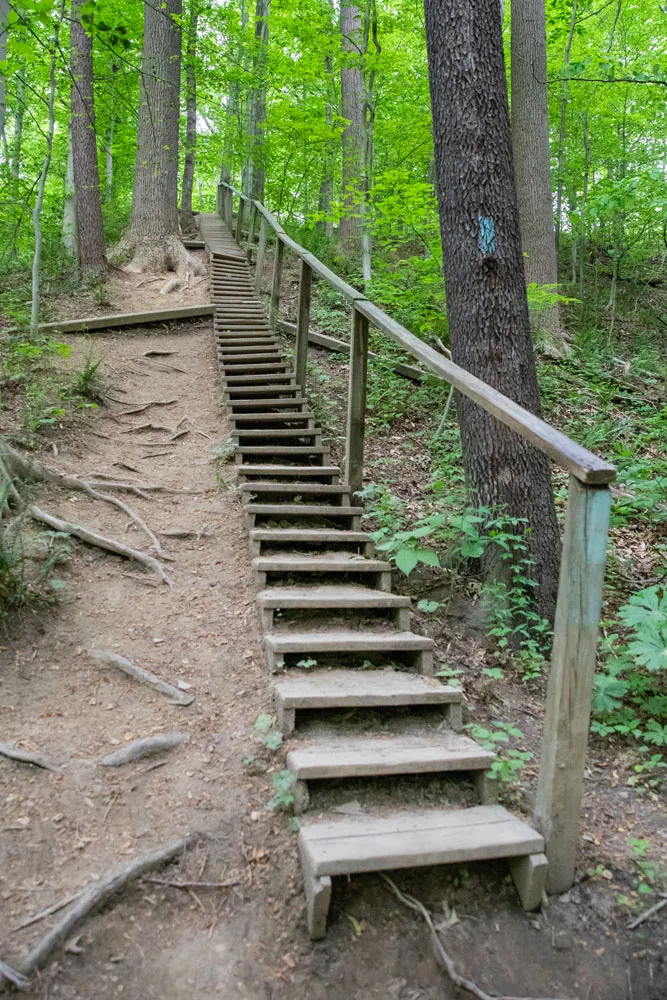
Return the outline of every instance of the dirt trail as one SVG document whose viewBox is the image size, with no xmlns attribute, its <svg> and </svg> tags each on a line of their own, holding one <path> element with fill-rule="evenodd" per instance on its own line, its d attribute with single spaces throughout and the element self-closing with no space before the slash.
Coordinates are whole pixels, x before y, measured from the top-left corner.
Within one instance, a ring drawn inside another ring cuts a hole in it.
<svg viewBox="0 0 667 1000">
<path fill-rule="evenodd" d="M 43 457 L 62 470 L 79 474 L 99 473 L 191 492 L 154 493 L 151 500 L 122 495 L 154 531 L 185 528 L 202 533 L 185 539 L 161 536 L 175 584 L 171 589 L 137 565 L 80 544 L 61 574 L 67 584 L 63 601 L 49 611 L 25 615 L 0 648 L 0 738 L 39 752 L 63 767 L 59 775 L 0 758 L 0 957 L 13 964 L 57 918 L 53 916 L 19 932 L 12 929 L 49 905 L 72 894 L 114 866 L 184 832 L 199 830 L 207 836 L 178 866 L 156 874 L 156 878 L 238 881 L 228 888 L 187 891 L 146 881 L 124 891 L 114 906 L 88 920 L 75 943 L 25 996 L 93 1000 L 176 1000 L 220 997 L 238 1000 L 331 1000 L 452 998 L 456 995 L 434 960 L 422 923 L 399 908 L 374 875 L 336 884 L 329 938 L 313 946 L 305 932 L 296 846 L 283 817 L 268 811 L 272 770 L 281 770 L 280 754 L 268 757 L 252 728 L 259 712 L 272 712 L 234 466 L 219 465 L 213 456 L 228 434 L 219 406 L 215 352 L 209 325 L 193 325 L 162 331 L 144 330 L 95 337 L 95 349 L 108 392 L 119 401 L 93 412 L 82 433 L 58 438 L 58 457 Z M 447 945 L 460 968 L 488 988 L 516 994 L 617 1000 L 630 967 L 637 997 L 659 996 L 664 973 L 642 935 L 617 947 L 608 909 L 584 885 L 541 917 L 520 912 L 503 865 L 471 870 L 467 877 L 451 871 L 409 873 L 397 880 L 440 914 L 446 899 L 460 910 L 460 922 L 447 931 Z M 149 542 L 119 511 L 79 493 L 51 489 L 35 491 L 42 507 L 148 551 Z M 196 696 L 189 707 L 172 707 L 163 696 L 111 670 L 103 670 L 85 654 L 92 647 L 122 654 Z M 190 740 L 167 755 L 163 767 L 144 760 L 116 769 L 95 766 L 101 758 L 136 738 L 174 730 L 190 733 Z M 170 431 L 125 432 L 148 421 L 174 429 L 184 417 L 190 432 L 166 446 Z M 146 401 L 177 398 L 175 404 L 123 416 L 122 412 Z M 80 364 L 90 345 L 74 340 L 74 362 Z M 175 353 L 147 358 L 155 350 Z"/>
</svg>

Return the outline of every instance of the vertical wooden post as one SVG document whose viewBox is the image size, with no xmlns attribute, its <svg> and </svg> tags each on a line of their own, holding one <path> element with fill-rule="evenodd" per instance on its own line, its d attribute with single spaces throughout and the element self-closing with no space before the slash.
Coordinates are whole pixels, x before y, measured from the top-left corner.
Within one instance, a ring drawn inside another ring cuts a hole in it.
<svg viewBox="0 0 667 1000">
<path fill-rule="evenodd" d="M 308 263 L 302 259 L 300 273 L 299 302 L 296 337 L 295 375 L 297 384 L 305 389 L 308 346 L 309 321 L 311 301 L 312 269 Z"/>
<path fill-rule="evenodd" d="M 536 825 L 545 838 L 548 862 L 547 891 L 557 893 L 566 891 L 573 883 L 578 842 L 584 770 L 590 715 L 591 694 L 596 663 L 596 646 L 603 585 L 610 503 L 610 492 L 607 486 L 587 486 L 571 475 L 569 488 L 552 656 L 547 696 L 543 742 L 534 817 Z"/>
<path fill-rule="evenodd" d="M 350 487 L 353 494 L 361 490 L 363 483 L 363 466 L 365 423 L 368 346 L 368 319 L 353 306 L 348 395 L 348 408 L 346 454 L 346 470 L 345 481 Z"/>
<path fill-rule="evenodd" d="M 239 203 L 237 217 L 236 231 L 235 238 L 238 245 L 240 246 L 242 238 L 242 228 L 244 215 L 245 199 L 239 194 Z"/>
<path fill-rule="evenodd" d="M 248 249 L 249 251 L 254 241 L 256 227 L 257 209 L 254 200 L 252 203 L 248 236 Z"/>
<path fill-rule="evenodd" d="M 275 330 L 276 321 L 279 307 L 280 299 L 284 245 L 280 239 L 278 234 L 276 234 L 276 244 L 271 297 L 269 317 L 269 325 L 271 329 Z"/>
<path fill-rule="evenodd" d="M 225 189 L 222 186 L 222 184 L 218 184 L 216 191 L 216 210 L 218 215 L 222 218 L 223 216 L 224 194 Z"/>
<path fill-rule="evenodd" d="M 256 263 L 255 282 L 255 290 L 258 295 L 261 291 L 261 287 L 264 267 L 266 245 L 267 225 L 265 218 L 261 218 L 258 250 Z"/>
<path fill-rule="evenodd" d="M 228 229 L 232 232 L 233 228 L 233 197 L 230 188 L 225 188 L 225 218 L 224 220 Z"/>
</svg>

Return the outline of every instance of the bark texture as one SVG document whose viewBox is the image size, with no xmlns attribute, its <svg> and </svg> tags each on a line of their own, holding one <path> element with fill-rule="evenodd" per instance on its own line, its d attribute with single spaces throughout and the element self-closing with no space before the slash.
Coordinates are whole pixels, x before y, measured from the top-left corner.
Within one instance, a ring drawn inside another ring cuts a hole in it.
<svg viewBox="0 0 667 1000">
<path fill-rule="evenodd" d="M 254 199 L 263 202 L 265 185 L 264 146 L 264 125 L 266 117 L 266 104 L 269 30 L 270 0 L 257 0 L 255 12 L 255 44 L 252 67 L 253 85 L 248 94 L 246 128 L 248 151 L 242 177 L 242 185 L 244 192 Z"/>
<path fill-rule="evenodd" d="M 341 254 L 360 261 L 362 254 L 362 236 L 361 215 L 363 210 L 362 197 L 366 134 L 365 83 L 362 65 L 363 45 L 363 26 L 362 13 L 358 6 L 343 0 L 340 11 L 340 26 L 343 57 L 341 68 L 341 115 L 347 122 L 342 134 L 342 170 L 343 214 L 339 227 L 339 243 Z"/>
<path fill-rule="evenodd" d="M 1 152 L 5 161 L 7 161 L 9 154 L 6 135 L 6 80 L 4 72 L 0 68 L 0 134 Z M 0 0 L 0 64 L 4 64 L 7 56 L 8 17 L 9 13 L 9 0 Z"/>
<path fill-rule="evenodd" d="M 514 178 L 499 4 L 497 0 L 479 0 L 474 6 L 459 0 L 424 0 L 440 219 L 452 360 L 538 415 L 540 403 L 528 314 Z M 459 412 L 465 472 L 480 504 L 506 507 L 509 514 L 527 518 L 531 531 L 529 542 L 542 612 L 552 618 L 556 602 L 560 546 L 548 459 L 465 397 L 459 397 Z M 487 573 L 498 569 L 487 565 Z"/>
<path fill-rule="evenodd" d="M 74 255 L 77 253 L 76 224 L 75 195 L 74 185 L 73 156 L 71 130 L 71 121 L 68 138 L 67 159 L 63 213 L 63 224 L 62 228 L 63 242 L 67 250 Z"/>
<path fill-rule="evenodd" d="M 71 105 L 71 133 L 76 225 L 79 268 L 82 273 L 102 273 L 106 271 L 104 229 L 101 205 L 98 160 L 96 136 L 93 79 L 93 43 L 80 21 L 80 13 L 84 0 L 72 0 L 71 15 L 71 62 L 72 82 Z"/>
<path fill-rule="evenodd" d="M 178 21 L 182 13 L 182 0 L 144 0 L 144 27 L 136 158 L 131 222 L 119 248 L 121 252 L 133 254 L 125 269 L 135 272 L 173 270 L 180 275 L 205 274 L 205 267 L 187 252 L 180 241 L 177 199 L 181 46 L 181 33 Z"/>
<path fill-rule="evenodd" d="M 197 111 L 196 92 L 196 50 L 198 19 L 198 9 L 194 2 L 191 8 L 188 30 L 188 36 L 186 52 L 186 145 L 184 161 L 181 197 L 181 206 L 180 221 L 182 233 L 194 232 L 196 228 L 192 208 L 193 189 L 197 133 L 196 122 Z"/>
</svg>

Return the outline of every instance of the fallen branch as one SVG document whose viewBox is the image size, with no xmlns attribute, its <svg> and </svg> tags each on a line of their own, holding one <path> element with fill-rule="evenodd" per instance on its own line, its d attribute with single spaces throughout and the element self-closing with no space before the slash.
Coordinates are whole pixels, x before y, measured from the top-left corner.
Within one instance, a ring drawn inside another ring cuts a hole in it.
<svg viewBox="0 0 667 1000">
<path fill-rule="evenodd" d="M 82 890 L 70 896 L 51 905 L 38 913 L 12 928 L 11 933 L 25 928 L 58 911 L 73 902 L 82 895 Z"/>
<path fill-rule="evenodd" d="M 214 882 L 204 881 L 171 880 L 154 878 L 147 878 L 143 881 L 153 884 L 172 887 L 186 890 L 199 888 L 202 889 L 217 889 L 231 887 L 241 884 L 243 880 L 237 877 L 223 881 Z"/>
<path fill-rule="evenodd" d="M 173 587 L 173 582 L 160 562 L 148 554 L 101 535 L 83 526 L 61 520 L 32 504 L 27 510 L 34 519 L 46 524 L 57 531 L 77 537 L 86 543 L 106 550 L 129 559 L 137 561 L 154 571 L 166 584 Z"/>
<path fill-rule="evenodd" d="M 178 400 L 174 397 L 173 399 L 161 401 L 159 400 L 149 401 L 134 408 L 125 411 L 121 411 L 118 415 L 121 416 L 130 415 L 142 412 L 151 407 L 168 406 L 175 404 Z"/>
<path fill-rule="evenodd" d="M 37 944 L 19 965 L 18 971 L 21 976 L 29 977 L 48 962 L 56 951 L 67 941 L 81 924 L 93 913 L 99 909 L 113 896 L 130 883 L 138 879 L 147 872 L 174 859 L 193 843 L 196 837 L 190 836 L 173 841 L 137 858 L 89 886 L 65 915 Z"/>
<path fill-rule="evenodd" d="M 189 734 L 183 733 L 166 733 L 144 738 L 133 741 L 124 747 L 104 757 L 101 762 L 102 766 L 118 767 L 133 761 L 175 748 L 189 739 Z"/>
<path fill-rule="evenodd" d="M 170 356 L 179 352 L 171 350 L 162 350 L 156 349 L 143 352 L 143 357 L 162 356 Z"/>
<path fill-rule="evenodd" d="M 667 897 L 646 910 L 627 924 L 627 929 L 633 930 L 647 920 L 652 916 L 667 906 Z"/>
<path fill-rule="evenodd" d="M 173 703 L 184 707 L 194 702 L 194 696 L 185 694 L 153 673 L 138 666 L 131 661 L 117 654 L 105 651 L 89 650 L 90 656 L 105 665 L 116 667 L 136 680 L 149 686 L 172 699 Z"/>
<path fill-rule="evenodd" d="M 51 764 L 43 757 L 39 754 L 20 750 L 16 748 L 14 744 L 0 742 L 0 755 L 19 762 L 31 764 L 40 768 L 57 773 L 59 772 L 59 768 Z"/>
<path fill-rule="evenodd" d="M 488 993 L 471 980 L 462 976 L 457 973 L 452 960 L 444 948 L 434 925 L 430 914 L 426 908 L 418 899 L 399 890 L 393 880 L 380 871 L 379 876 L 402 903 L 422 916 L 430 931 L 433 943 L 449 977 L 455 985 L 473 995 L 480 1000 L 553 1000 L 553 998 L 534 998 L 526 997 L 522 998 L 494 995 Z M 556 1000 L 563 1000 L 563 998 L 556 998 Z"/>
</svg>

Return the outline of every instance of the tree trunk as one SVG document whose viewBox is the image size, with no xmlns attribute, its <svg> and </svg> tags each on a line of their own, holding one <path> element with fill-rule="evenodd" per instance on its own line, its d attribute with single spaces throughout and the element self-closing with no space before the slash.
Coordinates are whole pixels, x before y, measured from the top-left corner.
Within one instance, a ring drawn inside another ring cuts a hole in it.
<svg viewBox="0 0 667 1000">
<path fill-rule="evenodd" d="M 460 0 L 425 0 L 426 30 L 447 308 L 453 360 L 537 415 L 541 410 L 529 322 L 511 150 L 511 140 L 499 5 L 497 0 L 481 0 L 473 6 Z M 530 529 L 528 541 L 541 611 L 552 618 L 556 601 L 560 544 L 548 460 L 533 447 L 461 394 L 458 403 L 465 472 L 480 505 L 504 508 L 509 515 L 526 518 Z M 499 568 L 487 563 L 487 574 Z"/>
<path fill-rule="evenodd" d="M 540 285 L 556 285 L 558 278 L 552 196 L 546 68 L 546 24 L 544 0 L 512 0 L 511 33 L 511 107 L 512 145 L 515 170 L 517 199 L 526 281 Z M 553 336 L 561 335 L 558 306 L 554 305 L 541 311 L 538 320 L 540 327 Z"/>
<path fill-rule="evenodd" d="M 564 161 L 565 151 L 565 131 L 568 96 L 568 82 L 566 78 L 563 83 L 563 90 L 561 104 L 557 161 L 556 219 L 555 224 L 555 240 L 557 253 L 560 243 L 562 206 Z M 564 69 L 568 66 L 570 59 L 570 54 L 576 23 L 576 18 L 578 6 L 578 0 L 573 0 L 573 4 L 568 39 L 566 45 L 564 60 Z"/>
<path fill-rule="evenodd" d="M 7 162 L 9 158 L 9 153 L 6 134 L 6 79 L 4 71 L 4 66 L 7 56 L 8 17 L 9 13 L 9 0 L 0 0 L 0 140 L 4 161 Z"/>
<path fill-rule="evenodd" d="M 71 127 L 79 268 L 81 273 L 105 273 L 107 269 L 105 254 L 104 226 L 101 206 L 99 173 L 95 123 L 93 76 L 93 45 L 92 38 L 83 27 L 80 21 L 80 12 L 86 0 L 72 0 L 71 17 L 71 69 L 73 82 L 71 96 Z"/>
<path fill-rule="evenodd" d="M 196 228 L 192 208 L 193 186 L 195 166 L 195 156 L 197 133 L 196 121 L 197 115 L 196 90 L 196 52 L 198 17 L 198 10 L 195 0 L 192 0 L 190 15 L 186 53 L 186 148 L 184 161 L 182 185 L 180 222 L 182 233 L 194 232 Z"/>
<path fill-rule="evenodd" d="M 63 222 L 62 229 L 64 246 L 73 255 L 77 254 L 75 197 L 71 125 L 71 121 L 68 133 L 67 160 L 63 209 Z"/>
<path fill-rule="evenodd" d="M 178 207 L 177 203 L 181 40 L 180 21 L 183 0 L 144 0 L 144 27 L 136 157 L 131 222 L 116 252 L 133 255 L 125 270 L 132 272 L 174 270 L 180 275 L 205 274 L 205 267 L 185 250 L 179 238 Z"/>
<path fill-rule="evenodd" d="M 14 120 L 14 128 L 12 140 L 11 155 L 11 173 L 13 178 L 17 179 L 20 177 L 24 115 L 24 105 L 25 85 L 23 75 L 19 73 L 16 74 L 17 84 L 17 96 L 16 101 L 17 105 Z"/>
<path fill-rule="evenodd" d="M 342 134 L 342 174 L 343 212 L 338 231 L 340 252 L 357 262 L 361 260 L 362 248 L 363 179 L 366 138 L 366 109 L 365 104 L 366 90 L 362 63 L 363 53 L 362 13 L 356 5 L 348 0 L 343 0 L 340 12 L 340 26 L 343 56 L 341 67 L 341 115 L 347 122 Z"/>
<path fill-rule="evenodd" d="M 266 116 L 267 68 L 269 29 L 270 0 L 256 0 L 255 23 L 255 47 L 253 57 L 253 85 L 248 94 L 246 128 L 248 151 L 243 172 L 242 185 L 243 191 L 252 198 L 263 202 L 265 182 L 264 147 L 264 124 Z"/>
<path fill-rule="evenodd" d="M 106 146 L 105 157 L 105 196 L 106 200 L 111 200 L 113 195 L 113 177 L 114 171 L 113 148 L 114 128 L 113 121 L 109 128 Z"/>
</svg>

